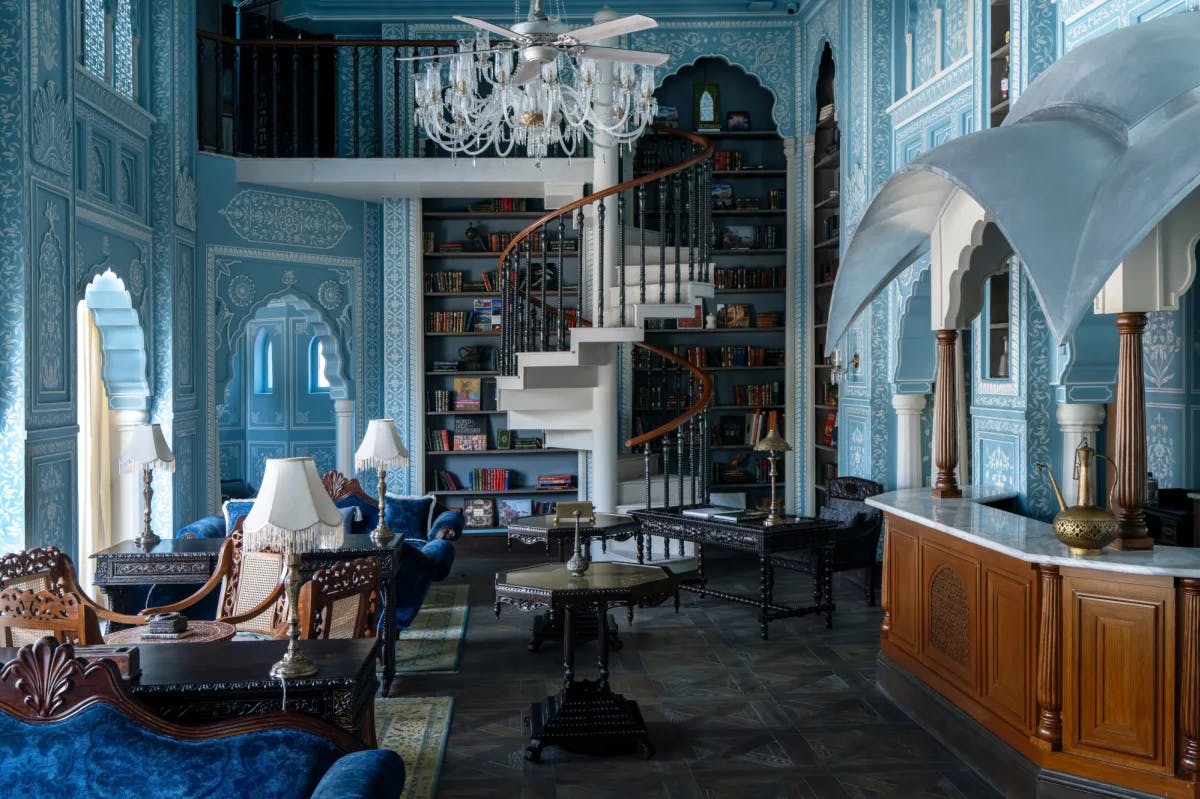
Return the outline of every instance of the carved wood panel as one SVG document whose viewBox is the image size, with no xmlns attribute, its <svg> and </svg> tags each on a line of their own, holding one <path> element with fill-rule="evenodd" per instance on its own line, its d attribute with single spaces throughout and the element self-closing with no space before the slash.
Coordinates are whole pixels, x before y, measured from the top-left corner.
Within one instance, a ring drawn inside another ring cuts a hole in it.
<svg viewBox="0 0 1200 799">
<path fill-rule="evenodd" d="M 1171 579 L 1145 577 L 1138 581 L 1089 578 L 1088 573 L 1063 569 L 1063 590 L 1065 599 L 1064 634 L 1063 751 L 1125 765 L 1168 773 L 1173 771 L 1174 745 L 1174 592 Z"/>
<path fill-rule="evenodd" d="M 982 694 L 988 707 L 1026 733 L 1032 734 L 1035 709 L 1033 671 L 1033 640 L 1034 596 L 1033 573 L 1028 570 L 1024 578 L 985 565 L 983 577 L 984 644 Z"/>
<path fill-rule="evenodd" d="M 979 691 L 979 667 L 981 655 L 980 605 L 979 600 L 980 568 L 978 561 L 968 559 L 927 541 L 922 541 L 920 551 L 921 585 L 921 656 L 962 689 L 977 695 Z"/>
<path fill-rule="evenodd" d="M 919 573 L 919 547 L 917 538 L 897 519 L 889 517 L 885 565 L 887 576 L 887 588 L 888 640 L 914 655 L 918 653 L 920 596 Z"/>
</svg>

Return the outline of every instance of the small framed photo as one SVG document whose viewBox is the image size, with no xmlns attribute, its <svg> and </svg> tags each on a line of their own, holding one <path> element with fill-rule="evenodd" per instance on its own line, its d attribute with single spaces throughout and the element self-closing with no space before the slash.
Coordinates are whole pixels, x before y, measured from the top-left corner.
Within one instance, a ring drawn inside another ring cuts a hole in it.
<svg viewBox="0 0 1200 799">
<path fill-rule="evenodd" d="M 678 107 L 660 104 L 654 118 L 655 123 L 671 127 L 678 128 Z"/>
<path fill-rule="evenodd" d="M 711 187 L 712 204 L 712 208 L 721 210 L 728 209 L 733 209 L 735 206 L 733 185 L 729 183 L 713 183 Z"/>
<path fill-rule="evenodd" d="M 693 88 L 694 110 L 694 122 L 697 130 L 721 130 L 720 114 L 719 85 L 715 83 L 696 83 Z"/>
<path fill-rule="evenodd" d="M 751 129 L 751 119 L 748 111 L 729 111 L 726 115 L 726 130 L 731 131 L 745 131 Z"/>
<path fill-rule="evenodd" d="M 718 230 L 718 249 L 734 250 L 739 249 L 753 249 L 756 245 L 756 238 L 757 228 L 753 225 L 728 225 Z"/>
</svg>

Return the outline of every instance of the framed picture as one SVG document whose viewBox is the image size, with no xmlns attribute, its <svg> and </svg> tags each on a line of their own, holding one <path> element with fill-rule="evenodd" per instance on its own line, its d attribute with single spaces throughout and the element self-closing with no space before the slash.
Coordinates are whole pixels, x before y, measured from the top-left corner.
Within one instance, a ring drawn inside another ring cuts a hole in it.
<svg viewBox="0 0 1200 799">
<path fill-rule="evenodd" d="M 678 110 L 675 106 L 663 105 L 660 104 L 654 118 L 655 123 L 670 127 L 678 127 Z"/>
<path fill-rule="evenodd" d="M 755 247 L 757 231 L 755 225 L 728 225 L 719 230 L 718 249 L 751 249 Z"/>
<path fill-rule="evenodd" d="M 477 529 L 482 528 L 489 528 L 495 526 L 495 514 L 493 500 L 489 498 L 471 498 L 466 500 L 464 505 L 465 527 Z"/>
<path fill-rule="evenodd" d="M 720 118 L 719 85 L 715 83 L 698 83 L 693 86 L 694 110 L 694 122 L 698 130 L 720 130 L 721 126 Z"/>
<path fill-rule="evenodd" d="M 749 111 L 729 111 L 726 115 L 726 130 L 731 131 L 743 131 L 751 129 L 751 121 Z"/>
<path fill-rule="evenodd" d="M 498 499 L 499 514 L 499 518 L 501 526 L 507 526 L 515 521 L 516 519 L 532 515 L 532 499 Z"/>
<path fill-rule="evenodd" d="M 734 190 L 732 184 L 728 183 L 714 183 L 711 185 L 712 209 L 725 210 L 734 208 Z"/>
</svg>

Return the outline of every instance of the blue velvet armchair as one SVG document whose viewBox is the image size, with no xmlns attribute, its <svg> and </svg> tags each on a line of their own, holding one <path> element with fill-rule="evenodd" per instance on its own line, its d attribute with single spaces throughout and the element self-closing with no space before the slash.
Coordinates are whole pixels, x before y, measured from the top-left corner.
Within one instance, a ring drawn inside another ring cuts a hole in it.
<svg viewBox="0 0 1200 799">
<path fill-rule="evenodd" d="M 0 671 L 0 767 L 7 795 L 59 799 L 131 799 L 144 796 L 199 797 L 254 797 L 258 799 L 396 799 L 404 788 L 405 772 L 403 760 L 391 750 L 371 749 L 344 730 L 307 714 L 274 712 L 197 725 L 183 725 L 157 717 L 127 694 L 112 662 L 75 660 L 73 647 L 45 638 L 24 647 Z"/>
<path fill-rule="evenodd" d="M 405 539 L 401 555 L 400 571 L 397 576 L 396 623 L 398 629 L 407 628 L 419 610 L 432 582 L 444 580 L 449 574 L 454 561 L 453 541 L 461 536 L 464 524 L 462 514 L 439 505 L 434 496 L 402 497 L 389 494 L 386 499 L 385 518 L 388 527 Z M 378 501 L 364 492 L 358 480 L 345 477 L 340 472 L 330 471 L 322 478 L 326 489 L 337 506 L 342 509 L 346 533 L 359 534 L 370 533 L 378 524 Z M 227 500 L 222 516 L 209 516 L 192 523 L 177 531 L 175 538 L 223 538 L 252 507 L 253 499 Z"/>
</svg>

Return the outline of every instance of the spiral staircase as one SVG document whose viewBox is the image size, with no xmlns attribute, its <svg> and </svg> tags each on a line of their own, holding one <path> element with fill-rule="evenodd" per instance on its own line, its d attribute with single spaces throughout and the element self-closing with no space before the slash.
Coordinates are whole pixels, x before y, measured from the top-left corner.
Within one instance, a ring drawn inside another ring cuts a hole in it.
<svg viewBox="0 0 1200 799">
<path fill-rule="evenodd" d="M 599 440 L 595 428 L 598 404 L 612 399 L 600 389 L 605 367 L 616 363 L 619 344 L 652 351 L 666 367 L 651 374 L 680 398 L 677 417 L 627 441 L 619 466 L 618 509 L 704 500 L 708 486 L 707 411 L 713 395 L 713 379 L 679 356 L 644 342 L 647 321 L 691 317 L 698 302 L 714 296 L 709 251 L 712 230 L 710 202 L 712 144 L 703 137 L 656 125 L 656 134 L 638 143 L 640 163 L 667 164 L 634 179 L 594 193 L 548 213 L 521 231 L 499 257 L 503 321 L 497 384 L 499 409 L 507 412 L 510 428 L 545 430 L 545 446 L 587 450 L 619 446 L 615 440 Z M 579 236 L 579 273 L 572 276 L 564 248 L 568 229 Z"/>
</svg>

